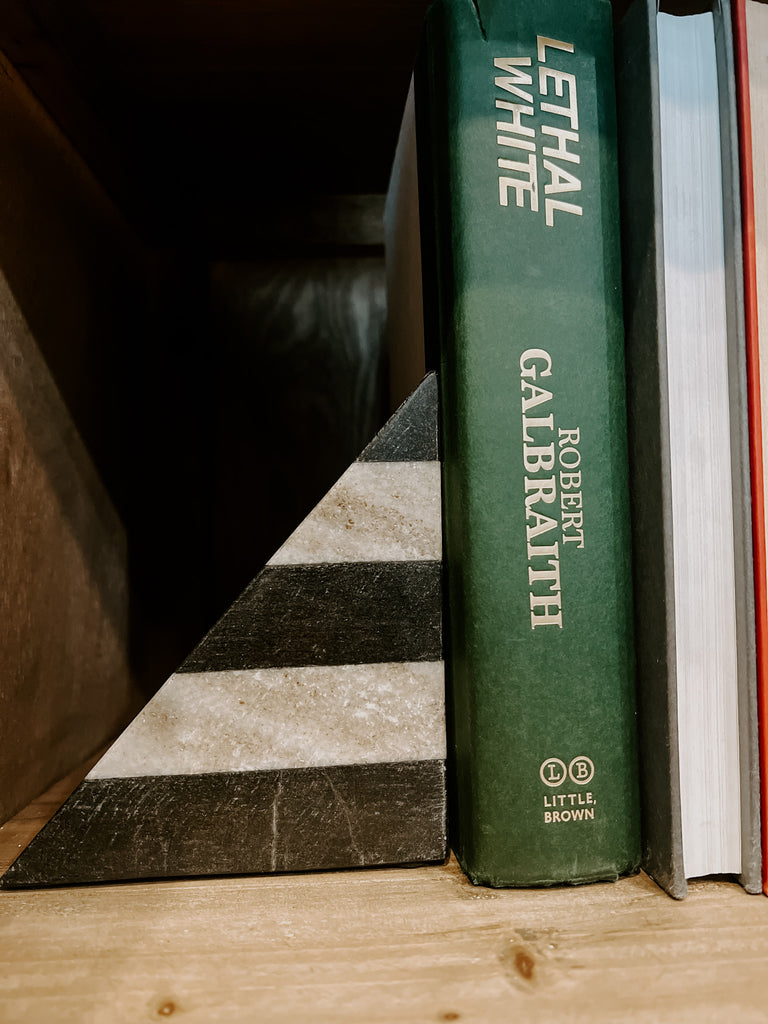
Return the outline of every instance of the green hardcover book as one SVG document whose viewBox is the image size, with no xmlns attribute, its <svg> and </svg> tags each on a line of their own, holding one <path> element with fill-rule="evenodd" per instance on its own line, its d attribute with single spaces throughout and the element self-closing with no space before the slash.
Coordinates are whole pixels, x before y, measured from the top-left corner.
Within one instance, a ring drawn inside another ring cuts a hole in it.
<svg viewBox="0 0 768 1024">
<path fill-rule="evenodd" d="M 414 85 L 427 363 L 440 354 L 448 613 L 448 661 L 453 770 L 452 841 L 464 870 L 478 884 L 527 886 L 609 879 L 638 868 L 639 845 L 625 400 L 611 7 L 607 0 L 439 0 L 430 8 Z M 392 184 L 407 192 L 409 146 L 402 134 Z M 387 221 L 405 223 L 404 200 L 390 198 Z M 393 322 L 399 323 L 397 310 L 414 306 L 401 295 L 393 298 Z"/>
</svg>

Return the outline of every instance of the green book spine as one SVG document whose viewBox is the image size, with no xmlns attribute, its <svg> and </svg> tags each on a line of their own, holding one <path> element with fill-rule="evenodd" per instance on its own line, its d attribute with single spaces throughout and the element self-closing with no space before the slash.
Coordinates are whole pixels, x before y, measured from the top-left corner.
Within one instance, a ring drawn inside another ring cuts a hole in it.
<svg viewBox="0 0 768 1024">
<path fill-rule="evenodd" d="M 494 885 L 544 885 L 612 878 L 638 867 L 639 843 L 623 341 L 611 11 L 609 0 L 438 0 L 429 11 L 416 83 L 416 100 L 427 351 L 438 349 L 441 368 L 445 531 L 448 596 L 448 661 L 453 769 L 453 845 L 462 866 L 474 881 Z"/>
</svg>

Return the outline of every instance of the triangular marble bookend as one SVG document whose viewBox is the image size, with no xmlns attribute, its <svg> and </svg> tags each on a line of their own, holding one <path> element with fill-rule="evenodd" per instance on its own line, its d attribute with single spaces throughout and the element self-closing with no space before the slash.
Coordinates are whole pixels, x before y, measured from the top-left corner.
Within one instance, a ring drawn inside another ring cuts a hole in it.
<svg viewBox="0 0 768 1024">
<path fill-rule="evenodd" d="M 438 455 L 436 379 L 432 374 L 423 382 L 108 751 L 0 881 L 5 889 L 189 876 L 280 872 L 441 861 L 446 855 L 445 736 L 442 642 L 440 469 Z"/>
</svg>

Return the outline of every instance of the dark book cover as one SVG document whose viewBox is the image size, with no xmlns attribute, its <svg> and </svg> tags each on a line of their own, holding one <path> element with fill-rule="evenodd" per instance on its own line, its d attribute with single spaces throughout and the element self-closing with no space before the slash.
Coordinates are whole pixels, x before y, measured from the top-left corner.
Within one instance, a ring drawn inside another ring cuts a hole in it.
<svg viewBox="0 0 768 1024">
<path fill-rule="evenodd" d="M 464 869 L 479 884 L 529 886 L 612 878 L 638 867 L 639 845 L 625 407 L 611 6 L 602 0 L 576 4 L 555 0 L 536 3 L 440 0 L 428 12 L 415 93 L 427 363 L 438 353 L 441 373 L 444 509 L 447 578 L 453 801 L 453 846 Z"/>
</svg>

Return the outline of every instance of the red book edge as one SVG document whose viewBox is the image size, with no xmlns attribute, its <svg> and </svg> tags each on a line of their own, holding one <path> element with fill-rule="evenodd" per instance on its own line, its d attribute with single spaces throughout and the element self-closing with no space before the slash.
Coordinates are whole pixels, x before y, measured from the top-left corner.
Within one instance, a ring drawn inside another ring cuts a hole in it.
<svg viewBox="0 0 768 1024">
<path fill-rule="evenodd" d="M 760 777 L 763 891 L 768 895 L 768 753 L 768 598 L 766 588 L 766 553 L 759 352 L 752 145 L 745 0 L 733 0 L 732 7 L 736 65 L 737 104 L 738 108 L 743 245 L 747 373 L 754 567 Z"/>
</svg>

